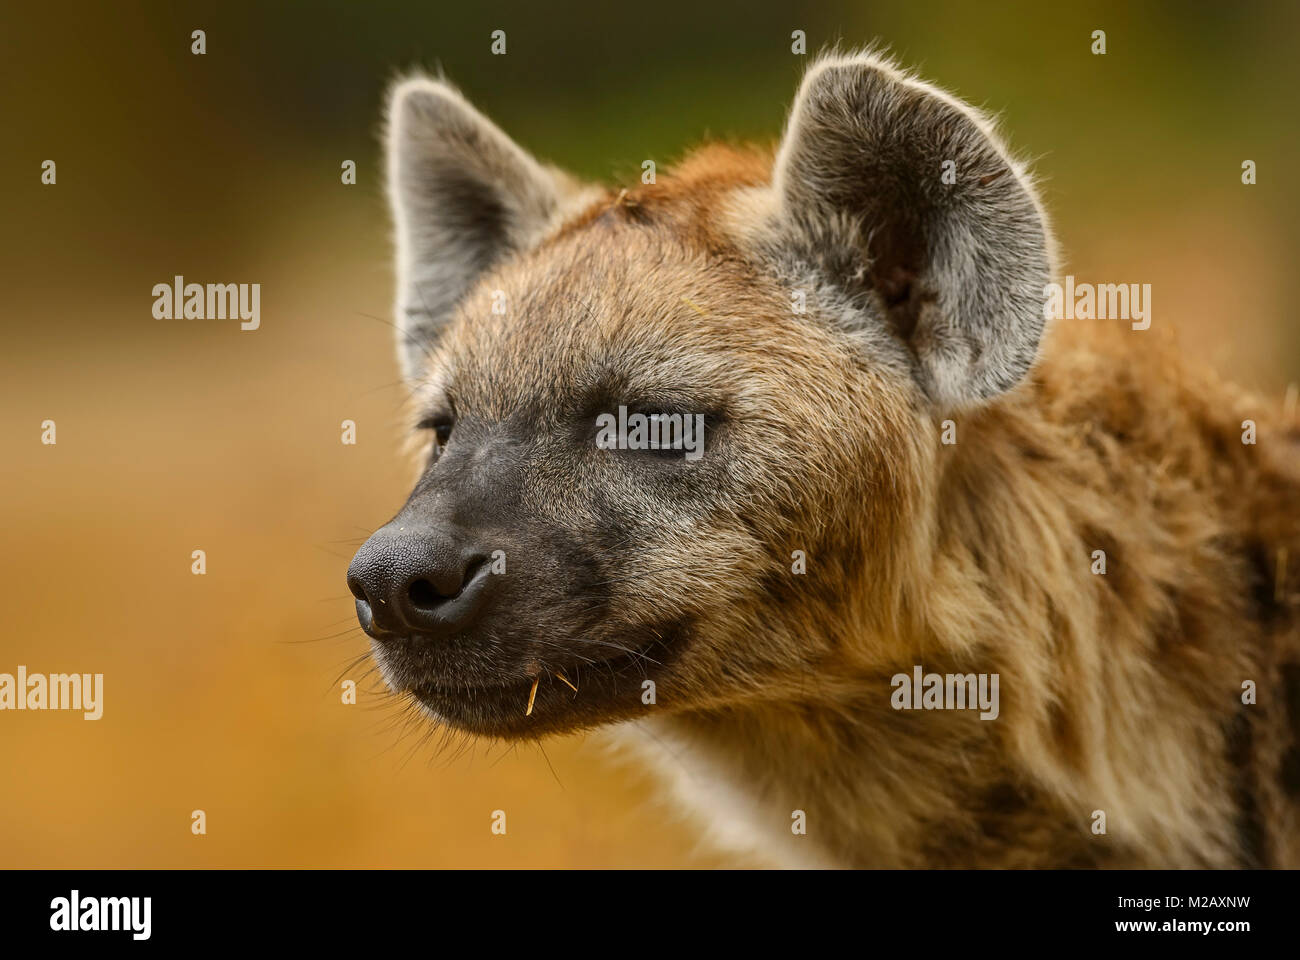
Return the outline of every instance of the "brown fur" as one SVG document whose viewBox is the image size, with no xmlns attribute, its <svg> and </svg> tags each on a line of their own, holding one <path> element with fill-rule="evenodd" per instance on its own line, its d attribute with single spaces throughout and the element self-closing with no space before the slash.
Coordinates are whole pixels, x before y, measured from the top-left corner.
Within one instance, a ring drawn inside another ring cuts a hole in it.
<svg viewBox="0 0 1300 960">
<path fill-rule="evenodd" d="M 609 558 L 617 575 L 604 628 L 643 635 L 669 607 L 688 638 L 653 675 L 660 691 L 656 708 L 624 700 L 601 716 L 564 717 L 560 698 L 539 694 L 536 732 L 628 720 L 618 731 L 656 760 L 705 819 L 713 841 L 772 863 L 870 866 L 1300 866 L 1300 423 L 1182 363 L 1154 331 L 1135 332 L 1121 321 L 1061 321 L 1049 332 L 1030 376 L 1010 391 L 958 412 L 927 405 L 907 379 L 873 363 L 811 303 L 807 316 L 791 315 L 789 281 L 776 275 L 763 255 L 763 203 L 773 154 L 714 145 L 698 151 L 656 184 L 607 194 L 567 212 L 544 240 L 490 267 L 467 294 L 416 380 L 421 405 L 448 393 L 459 409 L 495 423 L 529 409 L 552 431 L 602 371 L 616 371 L 624 393 L 654 396 L 686 384 L 700 404 L 726 407 L 715 465 L 699 487 L 639 490 L 613 514 L 638 549 Z M 611 483 L 598 462 L 561 460 L 539 441 L 525 506 L 606 553 L 596 531 L 614 521 L 592 507 Z M 932 672 L 998 672 L 1002 716 L 986 722 L 970 711 L 899 712 L 890 707 L 890 677 L 917 664 Z M 489 298 L 500 289 L 513 305 L 505 317 L 492 314 Z M 808 836 L 790 834 L 793 810 L 807 813 Z M 956 421 L 957 444 L 940 444 L 941 420 Z M 1244 419 L 1258 422 L 1258 444 L 1241 443 Z M 793 550 L 807 552 L 807 574 L 790 573 Z M 1106 574 L 1091 573 L 1092 550 L 1106 551 Z M 1258 703 L 1242 704 L 1245 680 L 1258 684 Z M 1107 834 L 1092 833 L 1094 811 L 1106 812 Z"/>
<path fill-rule="evenodd" d="M 1300 865 L 1297 794 L 1283 758 L 1297 756 L 1295 690 L 1289 705 L 1282 675 L 1300 660 L 1296 613 L 1300 582 L 1295 561 L 1278 578 L 1278 558 L 1300 554 L 1300 426 L 1201 371 L 1193 372 L 1164 343 L 1109 321 L 1077 321 L 1054 330 L 1030 383 L 958 422 L 958 444 L 941 447 L 937 421 L 913 420 L 900 398 L 871 400 L 891 417 L 897 441 L 916 431 L 917 441 L 880 445 L 888 454 L 876 485 L 888 495 L 854 517 L 839 550 L 894 544 L 886 578 L 873 585 L 818 575 L 823 623 L 853 609 L 881 610 L 873 668 L 844 656 L 814 666 L 794 702 L 754 709 L 733 705 L 665 723 L 672 740 L 702 750 L 760 792 L 773 792 L 771 841 L 790 849 L 780 809 L 806 808 L 831 836 L 832 860 L 861 866 Z M 897 714 L 888 709 L 888 676 L 916 662 L 942 673 L 990 666 L 1005 679 L 1004 719 L 994 730 L 968 714 Z M 713 247 L 731 172 L 734 185 L 751 182 L 751 158 L 712 148 L 687 162 L 689 182 L 664 187 L 660 204 L 678 193 L 691 205 L 690 234 Z M 849 784 L 827 772 L 853 768 L 866 751 L 875 774 Z M 858 643 L 852 629 L 827 623 L 831 648 Z M 1108 812 L 1109 837 L 1088 833 L 1093 808 Z M 1242 420 L 1257 420 L 1260 443 L 1242 444 Z M 1089 554 L 1105 549 L 1107 575 L 1089 573 Z M 1258 705 L 1242 705 L 1242 682 L 1257 682 Z M 783 320 L 768 320 L 772 341 L 784 339 Z M 807 400 L 787 393 L 780 405 L 801 407 Z M 849 381 L 826 390 L 851 394 Z"/>
</svg>

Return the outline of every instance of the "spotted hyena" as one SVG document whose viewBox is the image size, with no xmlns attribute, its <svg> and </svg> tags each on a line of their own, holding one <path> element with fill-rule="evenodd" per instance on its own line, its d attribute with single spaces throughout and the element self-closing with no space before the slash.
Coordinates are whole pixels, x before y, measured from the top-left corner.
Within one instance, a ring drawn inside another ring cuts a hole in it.
<svg viewBox="0 0 1300 960">
<path fill-rule="evenodd" d="M 355 556 L 348 579 L 384 679 L 447 727 L 487 738 L 524 739 L 604 725 L 655 760 L 719 843 L 765 862 L 818 865 L 935 866 L 1300 865 L 1300 642 L 1300 434 L 1268 407 L 1187 366 L 1126 324 L 1044 321 L 1054 244 L 1032 180 L 980 113 L 871 54 L 823 56 L 805 75 L 776 150 L 705 146 L 655 182 L 619 190 L 585 184 L 532 158 L 441 79 L 409 78 L 393 90 L 388 126 L 389 184 L 397 235 L 399 351 L 426 463 L 405 506 Z"/>
</svg>

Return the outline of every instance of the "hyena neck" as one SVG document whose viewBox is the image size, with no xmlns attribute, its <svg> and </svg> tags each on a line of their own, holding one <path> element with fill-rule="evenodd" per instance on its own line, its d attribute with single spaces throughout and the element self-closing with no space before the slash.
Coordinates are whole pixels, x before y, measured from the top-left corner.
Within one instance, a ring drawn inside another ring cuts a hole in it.
<svg viewBox="0 0 1300 960">
<path fill-rule="evenodd" d="M 1169 457 L 1186 460 L 1222 443 L 1236 414 L 1159 434 L 1124 437 L 1113 398 L 1086 417 L 1059 408 L 1042 382 L 1005 402 L 959 420 L 957 444 L 934 446 L 930 494 L 916 502 L 886 588 L 897 599 L 880 635 L 858 638 L 870 650 L 855 660 L 828 658 L 799 685 L 784 681 L 781 695 L 665 718 L 650 728 L 666 767 L 711 821 L 710 833 L 721 845 L 787 864 L 1057 866 L 1236 865 L 1261 856 L 1260 824 L 1247 781 L 1256 775 L 1238 749 L 1258 721 L 1242 712 L 1242 679 L 1259 677 L 1260 619 L 1277 615 L 1252 606 L 1260 575 L 1221 534 L 1233 524 L 1228 491 L 1167 481 L 1153 500 L 1151 483 Z M 1001 709 L 991 720 L 970 709 L 896 709 L 893 677 L 922 673 L 997 675 Z"/>
</svg>

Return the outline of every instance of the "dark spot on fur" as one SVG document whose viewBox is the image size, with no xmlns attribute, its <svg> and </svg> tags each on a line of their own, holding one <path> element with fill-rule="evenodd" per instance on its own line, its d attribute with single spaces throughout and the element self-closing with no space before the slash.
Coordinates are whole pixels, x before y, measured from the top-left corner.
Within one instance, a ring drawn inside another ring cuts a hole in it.
<svg viewBox="0 0 1300 960">
<path fill-rule="evenodd" d="M 1140 588 L 1133 575 L 1125 566 L 1121 559 L 1121 552 L 1115 537 L 1107 532 L 1092 526 L 1085 526 L 1082 532 L 1083 543 L 1082 570 L 1095 577 L 1101 586 L 1111 591 L 1126 604 L 1135 603 Z M 1101 549 L 1105 555 L 1105 574 L 1091 574 L 1094 561 L 1092 553 Z"/>
<path fill-rule="evenodd" d="M 1267 844 L 1263 817 L 1258 804 L 1255 777 L 1254 734 L 1247 708 L 1238 711 L 1225 730 L 1226 751 L 1228 760 L 1234 771 L 1235 782 L 1236 826 L 1242 868 L 1259 868 L 1265 866 Z"/>
<path fill-rule="evenodd" d="M 1292 746 L 1283 757 L 1279 769 L 1279 783 L 1288 796 L 1300 799 L 1300 747 Z"/>
<path fill-rule="evenodd" d="M 1291 745 L 1283 757 L 1279 769 L 1279 783 L 1288 796 L 1300 799 L 1300 664 L 1290 663 L 1282 666 L 1282 690 L 1288 721 L 1291 740 Z"/>
<path fill-rule="evenodd" d="M 626 222 L 641 226 L 648 226 L 654 224 L 654 217 L 649 206 L 630 196 L 624 196 L 614 207 Z"/>
<path fill-rule="evenodd" d="M 1083 748 L 1076 725 L 1072 723 L 1067 711 L 1058 703 L 1053 702 L 1048 707 L 1048 718 L 1053 741 L 1059 752 L 1061 758 L 1067 765 L 1076 770 L 1082 768 L 1083 756 Z"/>
<path fill-rule="evenodd" d="M 1027 460 L 1035 462 L 1047 462 L 1056 459 L 1055 455 L 1037 444 L 1025 438 L 1016 438 L 1016 451 Z"/>
<path fill-rule="evenodd" d="M 1030 805 L 1028 797 L 1023 790 L 1009 782 L 1002 782 L 992 785 L 985 794 L 980 805 L 981 814 L 1004 817 L 1028 810 Z"/>
<path fill-rule="evenodd" d="M 1249 541 L 1244 546 L 1244 553 L 1248 566 L 1247 575 L 1248 579 L 1249 615 L 1252 620 L 1264 625 L 1274 624 L 1283 612 L 1275 597 L 1275 588 L 1274 555 L 1267 545 L 1259 541 Z"/>
</svg>

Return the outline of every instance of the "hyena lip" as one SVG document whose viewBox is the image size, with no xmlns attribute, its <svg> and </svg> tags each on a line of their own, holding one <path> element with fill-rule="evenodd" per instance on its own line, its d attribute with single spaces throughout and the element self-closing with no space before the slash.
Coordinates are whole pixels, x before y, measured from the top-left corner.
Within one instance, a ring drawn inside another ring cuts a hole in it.
<svg viewBox="0 0 1300 960">
<path fill-rule="evenodd" d="M 493 684 L 428 680 L 413 685 L 409 691 L 438 721 L 465 732 L 494 737 L 527 738 L 586 727 L 630 717 L 649 708 L 642 701 L 645 681 L 658 682 L 671 659 L 675 659 L 680 644 L 661 638 L 642 648 L 591 663 L 553 668 L 541 665 L 534 688 L 534 678 L 509 678 Z"/>
</svg>

